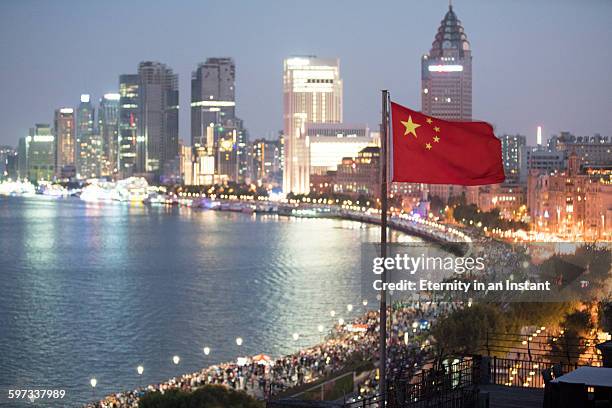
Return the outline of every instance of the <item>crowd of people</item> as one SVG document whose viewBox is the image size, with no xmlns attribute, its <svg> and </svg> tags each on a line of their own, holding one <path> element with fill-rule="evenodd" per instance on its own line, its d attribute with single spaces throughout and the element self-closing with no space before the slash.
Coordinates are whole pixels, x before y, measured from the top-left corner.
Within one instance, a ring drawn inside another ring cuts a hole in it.
<svg viewBox="0 0 612 408">
<path fill-rule="evenodd" d="M 348 367 L 356 366 L 368 361 L 377 362 L 379 349 L 379 312 L 369 311 L 350 322 L 342 325 L 336 325 L 325 341 L 317 345 L 277 359 L 268 360 L 251 358 L 244 364 L 230 362 L 207 367 L 197 372 L 174 377 L 164 382 L 129 391 L 109 395 L 99 401 L 86 405 L 87 408 L 137 408 L 139 399 L 147 392 L 165 392 L 172 389 L 192 391 L 205 384 L 220 384 L 236 390 L 242 390 L 257 398 L 263 399 L 293 387 L 312 382 Z M 428 358 L 430 351 L 427 338 L 427 330 L 431 321 L 448 306 L 438 306 L 433 303 L 415 305 L 399 305 L 389 309 L 388 323 L 389 337 L 387 360 L 388 377 L 401 374 Z M 371 372 L 360 386 L 363 395 L 375 392 L 377 385 L 377 370 L 371 368 Z"/>
</svg>

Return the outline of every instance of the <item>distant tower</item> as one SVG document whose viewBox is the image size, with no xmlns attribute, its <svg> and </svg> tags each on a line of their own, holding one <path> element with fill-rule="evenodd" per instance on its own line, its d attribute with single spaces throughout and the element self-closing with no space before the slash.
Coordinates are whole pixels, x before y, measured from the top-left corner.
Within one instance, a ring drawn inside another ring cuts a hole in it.
<svg viewBox="0 0 612 408">
<path fill-rule="evenodd" d="M 449 9 L 439 27 L 430 51 L 422 57 L 422 110 L 425 114 L 449 120 L 472 120 L 472 59 L 470 45 L 460 21 L 456 15 L 451 4 L 449 4 Z"/>
<path fill-rule="evenodd" d="M 54 127 L 56 147 L 56 172 L 58 176 L 61 176 L 62 170 L 66 169 L 66 173 L 74 173 L 75 157 L 75 147 L 76 143 L 75 134 L 75 117 L 73 108 L 61 108 L 55 110 L 54 121 Z M 73 171 L 67 171 L 70 167 Z"/>
<path fill-rule="evenodd" d="M 449 1 L 449 9 L 441 22 L 429 53 L 422 56 L 422 86 L 421 93 L 422 103 L 421 109 L 424 114 L 447 120 L 461 120 L 468 121 L 472 119 L 472 58 L 470 45 L 460 21 L 453 10 L 452 5 Z M 448 185 L 429 185 L 428 190 L 430 195 L 437 196 L 445 201 L 454 196 L 460 195 L 466 189 Z"/>
<path fill-rule="evenodd" d="M 103 161 L 101 175 L 114 175 L 117 171 L 118 152 L 119 126 L 119 106 L 120 94 L 116 93 L 106 93 L 100 101 L 98 113 L 98 130 L 101 138 L 103 149 Z"/>
<path fill-rule="evenodd" d="M 90 95 L 86 94 L 82 94 L 80 100 L 81 102 L 76 111 L 76 169 L 77 177 L 82 178 L 94 178 L 100 176 L 101 142 L 99 138 L 95 133 L 94 124 L 94 108 L 90 101 Z"/>
<path fill-rule="evenodd" d="M 537 126 L 537 130 L 536 139 L 537 145 L 538 147 L 542 146 L 542 126 Z"/>
<path fill-rule="evenodd" d="M 322 59 L 314 57 L 293 57 L 284 60 L 284 81 L 283 85 L 284 103 L 284 127 L 285 157 L 283 177 L 283 189 L 284 193 L 308 194 L 310 186 L 309 144 L 305 133 L 305 123 L 342 123 L 342 109 L 343 89 L 338 59 Z"/>
<path fill-rule="evenodd" d="M 120 177 L 128 177 L 137 172 L 137 162 L 138 124 L 140 119 L 139 79 L 138 75 L 132 74 L 127 74 L 119 76 L 119 96 L 120 94 L 119 106 L 118 165 L 118 172 Z"/>
<path fill-rule="evenodd" d="M 161 174 L 166 163 L 178 157 L 179 98 L 178 83 L 178 75 L 173 73 L 173 70 L 166 65 L 156 61 L 144 61 L 139 64 L 138 69 L 139 86 L 138 90 L 140 114 L 138 125 L 137 154 L 137 169 L 141 172 L 151 173 L 157 175 Z"/>
</svg>

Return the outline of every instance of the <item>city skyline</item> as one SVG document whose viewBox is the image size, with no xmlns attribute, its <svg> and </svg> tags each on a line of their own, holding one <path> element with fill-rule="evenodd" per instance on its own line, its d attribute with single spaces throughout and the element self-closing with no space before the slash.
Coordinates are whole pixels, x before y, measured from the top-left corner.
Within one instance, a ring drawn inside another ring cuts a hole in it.
<svg viewBox="0 0 612 408">
<path fill-rule="evenodd" d="M 96 30 L 103 29 L 108 41 L 141 29 L 122 26 L 122 20 L 139 4 L 132 4 L 126 9 L 114 3 L 84 7 L 76 3 L 63 2 L 73 12 L 63 15 L 41 3 L 38 14 L 27 13 L 27 5 L 3 4 L 2 30 L 5 38 L 18 38 L 2 45 L 5 63 L 1 82 L 8 95 L 1 104 L 0 144 L 15 144 L 33 123 L 52 122 L 54 109 L 65 106 L 76 107 L 80 93 L 90 93 L 95 101 L 105 93 L 118 91 L 118 75 L 131 71 L 138 62 L 149 59 L 169 64 L 179 76 L 181 116 L 179 134 L 182 140 L 189 141 L 189 76 L 195 65 L 209 57 L 228 56 L 236 61 L 237 115 L 243 118 L 252 138 L 275 137 L 282 124 L 282 60 L 291 55 L 302 54 L 338 57 L 342 63 L 345 86 L 345 121 L 366 122 L 372 127 L 379 121 L 378 92 L 383 86 L 392 90 L 392 97 L 420 110 L 419 60 L 431 43 L 432 27 L 437 27 L 448 7 L 446 0 L 417 8 L 420 17 L 417 22 L 400 17 L 414 11 L 414 5 L 393 3 L 395 12 L 382 15 L 380 10 L 358 3 L 350 8 L 343 4 L 326 5 L 327 16 L 346 17 L 340 24 L 324 24 L 321 30 L 312 32 L 304 22 L 289 24 L 281 17 L 291 11 L 282 7 L 273 19 L 267 11 L 274 4 L 242 5 L 243 14 L 235 15 L 235 29 L 213 41 L 206 35 L 216 31 L 231 7 L 182 3 L 173 7 L 174 14 L 186 20 L 161 40 L 155 32 L 147 43 L 137 42 L 138 50 L 119 50 L 101 43 L 95 54 L 73 34 L 85 28 L 95 37 Z M 609 55 L 591 53 L 591 49 L 604 49 L 610 30 L 604 19 L 612 6 L 600 0 L 581 8 L 570 2 L 546 2 L 535 5 L 488 5 L 479 0 L 454 3 L 456 14 L 469 29 L 469 37 L 475 57 L 473 118 L 492 121 L 498 134 L 519 133 L 527 135 L 529 144 L 534 144 L 536 125 L 543 125 L 545 136 L 565 130 L 581 135 L 610 134 L 612 125 L 606 117 L 612 103 L 608 95 L 611 79 L 599 76 L 601 67 L 609 65 Z M 316 16 L 315 2 L 308 6 L 297 5 L 295 11 L 305 22 Z M 50 58 L 55 46 L 65 47 L 65 41 L 72 41 L 74 51 L 61 59 Z M 202 18 L 209 24 L 200 30 L 189 24 L 197 10 L 207 11 Z M 162 21 L 162 16 L 154 9 L 141 12 L 153 22 Z M 516 26 L 513 19 L 520 19 L 520 33 L 499 28 Z M 112 20 L 99 27 L 89 23 L 112 16 Z M 357 22 L 355 30 L 342 30 L 343 24 Z M 186 47 L 170 47 L 173 42 L 190 41 Z M 379 16 L 388 22 L 383 30 L 376 23 Z M 45 56 L 43 66 L 27 60 Z M 245 34 L 255 29 L 259 32 L 255 39 Z M 84 23 L 76 19 L 84 13 L 88 13 Z M 570 60 L 561 53 L 569 50 L 573 53 Z M 279 45 L 264 48 L 264 41 Z M 121 26 L 123 31 L 115 33 L 112 28 Z M 380 64 L 386 57 L 393 63 Z M 89 52 L 93 58 L 82 59 Z M 542 18 L 553 13 L 555 18 Z M 38 29 L 21 30 L 33 26 Z"/>
</svg>

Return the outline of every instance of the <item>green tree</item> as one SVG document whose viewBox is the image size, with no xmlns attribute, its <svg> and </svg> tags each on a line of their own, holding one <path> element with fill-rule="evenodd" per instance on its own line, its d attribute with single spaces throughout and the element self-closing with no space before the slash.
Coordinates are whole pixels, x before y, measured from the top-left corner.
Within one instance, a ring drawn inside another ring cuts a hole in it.
<svg viewBox="0 0 612 408">
<path fill-rule="evenodd" d="M 432 333 L 441 352 L 445 354 L 452 354 L 456 353 L 467 354 L 482 352 L 487 342 L 487 335 L 494 332 L 500 333 L 505 332 L 508 323 L 505 315 L 498 304 L 476 304 L 471 307 L 457 310 L 438 320 L 434 325 L 432 329 Z"/>
<path fill-rule="evenodd" d="M 585 338 L 589 336 L 589 333 L 592 328 L 591 316 L 588 311 L 575 311 L 570 313 L 566 314 L 565 318 L 562 323 L 564 330 L 562 335 L 554 341 L 554 338 L 549 341 L 550 349 L 550 357 L 551 361 L 562 361 L 572 365 L 578 362 L 580 355 L 586 351 L 588 347 L 585 342 Z"/>
</svg>

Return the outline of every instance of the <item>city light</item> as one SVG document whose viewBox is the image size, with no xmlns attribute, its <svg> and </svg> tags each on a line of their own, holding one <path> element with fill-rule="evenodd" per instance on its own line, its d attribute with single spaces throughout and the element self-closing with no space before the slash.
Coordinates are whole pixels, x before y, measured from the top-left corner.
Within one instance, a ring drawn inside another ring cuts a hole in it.
<svg viewBox="0 0 612 408">
<path fill-rule="evenodd" d="M 463 66 L 461 65 L 429 65 L 427 69 L 431 72 L 462 72 L 463 70 Z"/>
</svg>

